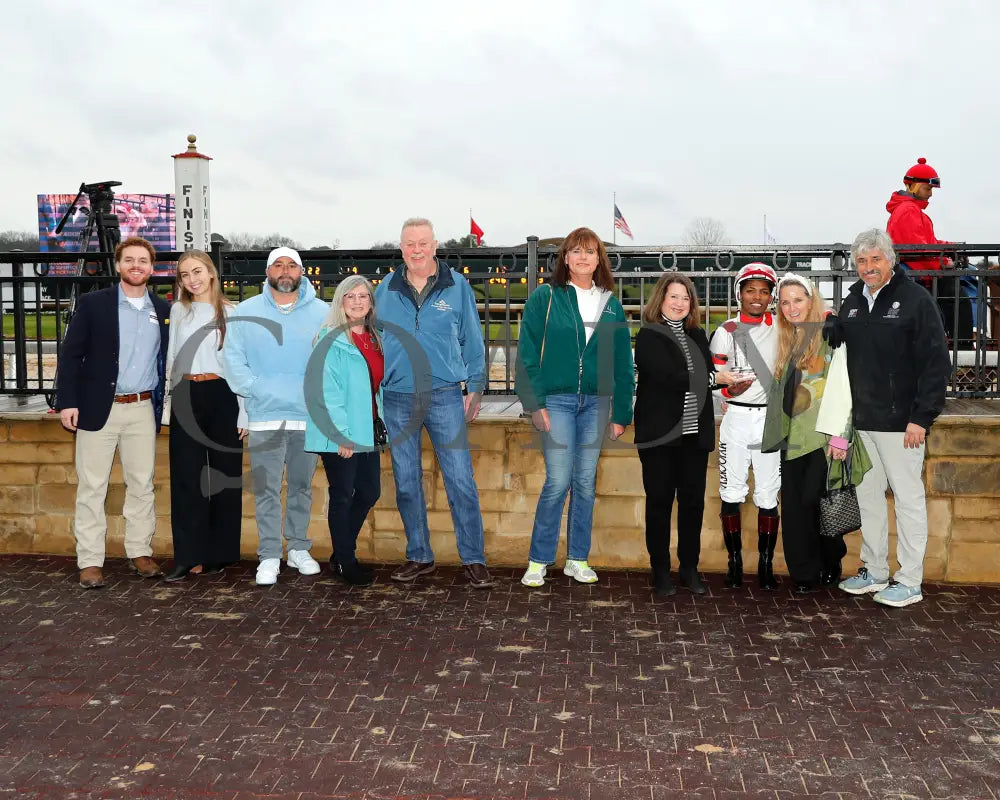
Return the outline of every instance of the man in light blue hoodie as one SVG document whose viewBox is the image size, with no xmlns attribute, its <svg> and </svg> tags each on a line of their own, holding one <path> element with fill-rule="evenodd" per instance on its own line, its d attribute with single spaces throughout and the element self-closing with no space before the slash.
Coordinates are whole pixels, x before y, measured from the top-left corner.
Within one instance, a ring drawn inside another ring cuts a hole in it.
<svg viewBox="0 0 1000 800">
<path fill-rule="evenodd" d="M 303 382 L 314 338 L 327 312 L 326 305 L 317 297 L 311 282 L 302 280 L 302 263 L 298 252 L 281 246 L 272 250 L 267 259 L 267 279 L 261 294 L 241 302 L 229 318 L 224 347 L 227 379 L 233 391 L 244 397 L 249 421 L 249 445 L 255 497 L 259 564 L 256 575 L 257 585 L 276 584 L 282 552 L 282 510 L 280 497 L 283 473 L 287 472 L 287 490 L 284 534 L 288 544 L 287 563 L 305 575 L 319 574 L 320 568 L 309 552 L 312 545 L 307 533 L 311 504 L 311 484 L 318 457 L 304 450 L 307 415 Z"/>
</svg>

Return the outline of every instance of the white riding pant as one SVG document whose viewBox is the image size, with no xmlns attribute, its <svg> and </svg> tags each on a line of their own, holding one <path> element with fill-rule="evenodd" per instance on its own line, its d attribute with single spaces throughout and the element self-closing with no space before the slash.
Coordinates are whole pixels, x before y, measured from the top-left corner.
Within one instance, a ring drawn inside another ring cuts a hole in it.
<svg viewBox="0 0 1000 800">
<path fill-rule="evenodd" d="M 749 493 L 748 478 L 751 467 L 754 473 L 754 503 L 759 508 L 773 508 L 777 506 L 780 487 L 780 453 L 761 453 L 761 444 L 767 407 L 751 407 L 735 405 L 730 402 L 721 422 L 718 454 L 720 485 L 720 496 L 723 502 L 741 504 Z"/>
</svg>

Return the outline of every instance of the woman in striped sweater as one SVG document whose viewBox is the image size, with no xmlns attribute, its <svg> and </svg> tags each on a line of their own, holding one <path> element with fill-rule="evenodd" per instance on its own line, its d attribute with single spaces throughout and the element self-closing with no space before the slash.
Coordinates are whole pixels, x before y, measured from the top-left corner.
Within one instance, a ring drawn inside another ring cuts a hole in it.
<svg viewBox="0 0 1000 800">
<path fill-rule="evenodd" d="M 638 373 L 635 409 L 635 438 L 641 463 L 646 502 L 645 507 L 646 543 L 650 558 L 653 586 L 658 594 L 669 595 L 676 593 L 670 575 L 670 534 L 672 507 L 676 497 L 678 508 L 678 578 L 694 594 L 703 594 L 708 590 L 698 573 L 708 456 L 715 446 L 714 407 L 711 392 L 716 377 L 705 331 L 699 326 L 699 303 L 693 283 L 684 275 L 669 273 L 661 277 L 643 311 L 643 325 L 635 339 L 635 361 Z M 728 381 L 728 373 L 718 376 Z"/>
</svg>

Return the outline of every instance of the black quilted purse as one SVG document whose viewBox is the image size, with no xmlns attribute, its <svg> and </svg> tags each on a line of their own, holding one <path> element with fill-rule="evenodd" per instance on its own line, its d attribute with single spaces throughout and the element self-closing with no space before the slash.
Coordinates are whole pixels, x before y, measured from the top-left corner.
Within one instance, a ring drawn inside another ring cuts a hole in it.
<svg viewBox="0 0 1000 800">
<path fill-rule="evenodd" d="M 838 537 L 859 530 L 861 526 L 861 515 L 856 493 L 856 487 L 850 482 L 852 450 L 849 449 L 847 459 L 843 462 L 841 488 L 830 489 L 830 470 L 832 459 L 828 460 L 828 472 L 825 494 L 819 500 L 820 520 L 820 534 L 829 537 Z"/>
<path fill-rule="evenodd" d="M 388 435 L 386 427 L 382 419 L 376 413 L 373 420 L 374 430 L 374 449 L 379 452 L 385 451 L 388 447 Z"/>
</svg>

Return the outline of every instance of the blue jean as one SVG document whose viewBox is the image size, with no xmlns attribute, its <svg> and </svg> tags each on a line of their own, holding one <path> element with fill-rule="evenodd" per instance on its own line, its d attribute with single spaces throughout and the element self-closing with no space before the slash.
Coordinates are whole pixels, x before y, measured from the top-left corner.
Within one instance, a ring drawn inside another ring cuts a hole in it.
<svg viewBox="0 0 1000 800">
<path fill-rule="evenodd" d="M 426 427 L 440 467 L 454 525 L 458 553 L 463 564 L 485 564 L 484 535 L 478 492 L 474 478 L 465 422 L 464 398 L 458 384 L 419 394 L 383 391 L 384 420 L 389 437 L 397 506 L 403 522 L 407 542 L 406 559 L 427 564 L 435 559 L 430 543 L 423 483 L 420 430 Z"/>
<path fill-rule="evenodd" d="M 610 413 L 609 398 L 592 395 L 548 395 L 546 402 L 550 423 L 550 432 L 541 434 L 546 468 L 546 478 L 537 504 L 529 554 L 530 561 L 546 564 L 554 563 L 559 536 L 560 521 L 567 493 L 570 497 L 567 530 L 567 559 L 586 560 L 590 553 L 597 464 Z"/>
</svg>

